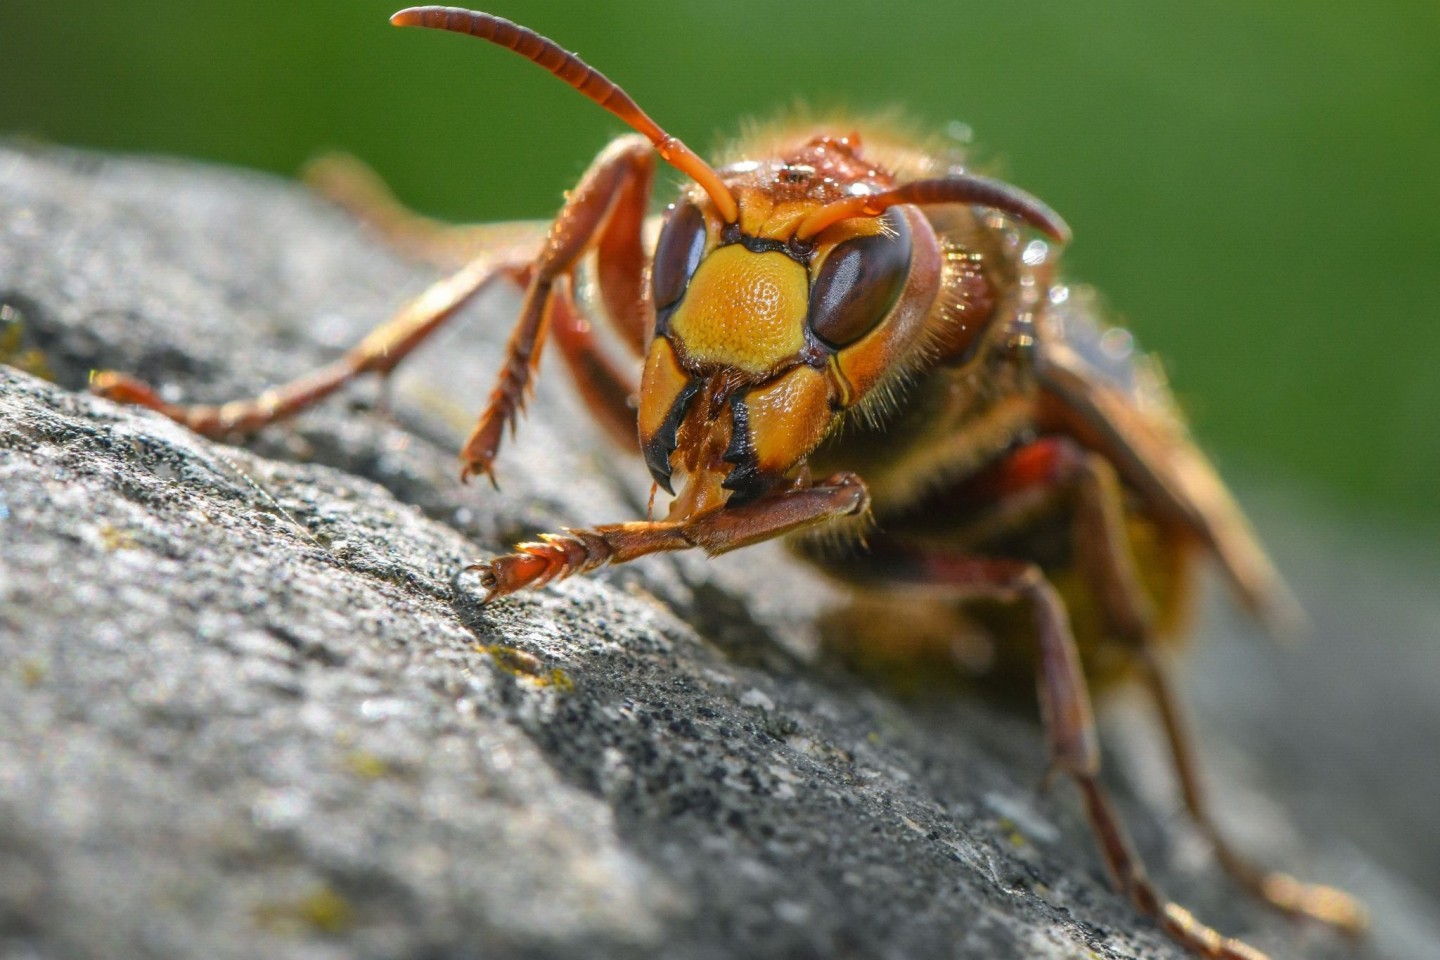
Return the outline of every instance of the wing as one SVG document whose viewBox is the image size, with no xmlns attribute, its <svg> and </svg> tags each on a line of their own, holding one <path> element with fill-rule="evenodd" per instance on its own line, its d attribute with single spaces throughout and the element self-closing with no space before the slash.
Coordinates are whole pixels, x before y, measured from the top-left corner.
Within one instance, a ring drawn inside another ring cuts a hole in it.
<svg viewBox="0 0 1440 960">
<path fill-rule="evenodd" d="M 1106 456 L 1129 485 L 1139 493 L 1156 512 L 1181 524 L 1209 548 L 1243 605 L 1278 635 L 1292 635 L 1302 628 L 1305 617 L 1254 534 L 1252 528 L 1208 458 L 1194 443 L 1155 359 L 1137 350 L 1129 333 L 1098 321 L 1093 299 L 1083 289 L 1059 288 L 1041 324 L 1036 369 L 1044 395 L 1043 408 L 1047 419 L 1055 419 L 1083 443 Z"/>
</svg>

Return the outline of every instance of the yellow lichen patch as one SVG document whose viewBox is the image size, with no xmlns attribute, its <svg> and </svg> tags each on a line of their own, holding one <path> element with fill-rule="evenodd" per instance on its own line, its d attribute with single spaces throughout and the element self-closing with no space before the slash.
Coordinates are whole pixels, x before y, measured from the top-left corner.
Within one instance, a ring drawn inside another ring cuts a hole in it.
<svg viewBox="0 0 1440 960">
<path fill-rule="evenodd" d="M 574 690 L 574 683 L 567 673 L 558 668 L 553 668 L 547 676 L 543 678 L 542 685 L 553 688 L 560 692 L 569 692 Z"/>
<path fill-rule="evenodd" d="M 385 776 L 391 772 L 391 767 L 384 759 L 373 753 L 362 750 L 355 750 L 348 753 L 344 758 L 347 766 L 358 775 L 367 779 L 378 779 Z"/>
<path fill-rule="evenodd" d="M 539 687 L 553 688 L 561 692 L 568 692 L 574 689 L 574 683 L 567 673 L 558 668 L 546 669 L 540 659 L 525 651 L 504 645 L 477 645 L 475 649 L 490 656 L 497 666 L 514 677 L 525 680 Z"/>
<path fill-rule="evenodd" d="M 768 373 L 798 354 L 804 346 L 804 323 L 808 308 L 808 279 L 804 267 L 780 252 L 753 253 L 737 243 L 714 251 L 703 261 L 693 277 L 686 294 L 670 323 L 671 333 L 692 361 L 730 366 L 755 375 Z"/>
<path fill-rule="evenodd" d="M 47 669 L 44 663 L 35 659 L 24 659 L 18 663 L 18 669 L 22 683 L 27 687 L 36 687 L 44 680 L 47 674 Z"/>
<path fill-rule="evenodd" d="M 301 900 L 297 906 L 299 917 L 317 930 L 328 933 L 341 933 L 353 924 L 353 911 L 347 899 L 326 886 L 322 886 Z"/>
<path fill-rule="evenodd" d="M 321 884 L 296 901 L 283 903 L 275 902 L 259 905 L 254 912 L 258 923 L 265 927 L 282 932 L 290 931 L 298 934 L 310 930 L 332 935 L 344 933 L 355 924 L 354 911 L 348 900 L 328 886 Z"/>
<path fill-rule="evenodd" d="M 135 548 L 136 544 L 133 534 L 128 531 L 109 524 L 105 524 L 100 527 L 98 532 L 102 546 L 108 552 L 115 552 L 121 550 Z"/>
<path fill-rule="evenodd" d="M 1016 824 L 1007 817 L 1001 817 L 998 822 L 1000 827 L 1005 833 L 1006 838 L 1012 846 L 1019 848 L 1028 846 L 1029 842 L 1021 832 Z"/>
</svg>

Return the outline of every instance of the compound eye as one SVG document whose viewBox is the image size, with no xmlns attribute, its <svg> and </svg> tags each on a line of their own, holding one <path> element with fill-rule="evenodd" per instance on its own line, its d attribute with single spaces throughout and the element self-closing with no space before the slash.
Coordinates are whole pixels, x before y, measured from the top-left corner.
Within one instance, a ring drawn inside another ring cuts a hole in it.
<svg viewBox="0 0 1440 960">
<path fill-rule="evenodd" d="M 824 260 L 812 287 L 809 309 L 809 322 L 812 332 L 830 348 L 839 349 L 851 344 L 874 328 L 890 311 L 905 285 L 911 258 L 911 235 L 903 214 L 897 210 L 890 210 L 880 218 L 884 228 L 881 233 L 849 239 L 836 246 Z"/>
<path fill-rule="evenodd" d="M 652 270 L 652 286 L 655 309 L 661 311 L 674 305 L 683 295 L 690 279 L 700 263 L 706 242 L 706 227 L 703 214 L 694 204 L 687 202 L 677 208 L 662 229 L 655 251 Z"/>
</svg>

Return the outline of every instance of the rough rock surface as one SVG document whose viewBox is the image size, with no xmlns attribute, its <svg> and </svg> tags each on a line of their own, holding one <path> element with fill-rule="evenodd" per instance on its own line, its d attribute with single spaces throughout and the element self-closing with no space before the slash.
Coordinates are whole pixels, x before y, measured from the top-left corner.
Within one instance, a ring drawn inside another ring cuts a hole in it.
<svg viewBox="0 0 1440 960">
<path fill-rule="evenodd" d="M 557 375 L 549 377 L 500 468 L 501 491 L 459 485 L 453 452 L 495 369 L 514 299 L 498 293 L 401 372 L 389 418 L 367 409 L 368 384 L 236 449 L 82 393 L 90 368 L 131 370 L 194 400 L 239 397 L 325 361 L 430 281 L 297 186 L 254 175 L 182 164 L 0 147 L 0 335 L 7 361 L 44 370 L 54 384 L 0 365 L 0 955 L 8 957 L 166 957 L 1179 958 L 1182 953 L 1109 890 L 1071 791 L 1035 792 L 1045 765 L 1037 726 L 1023 714 L 967 699 L 903 705 L 817 655 L 813 617 L 833 599 L 828 586 L 765 546 L 714 563 L 691 555 L 652 559 L 483 608 L 451 578 L 464 563 L 533 530 L 643 515 L 642 472 L 609 452 Z M 1217 795 L 1235 828 L 1266 859 L 1360 890 L 1376 910 L 1373 959 L 1436 957 L 1435 841 L 1412 838 L 1437 794 L 1433 645 L 1369 656 L 1322 630 L 1295 675 L 1240 621 L 1222 620 L 1191 678 Z M 1272 916 L 1229 888 L 1181 819 L 1154 747 L 1124 703 L 1110 730 L 1111 781 L 1160 884 L 1213 923 L 1283 957 L 1351 957 L 1347 944 Z M 1383 579 L 1397 602 L 1334 601 L 1348 630 L 1368 608 L 1417 639 L 1440 619 L 1433 597 L 1400 575 Z M 1431 672 L 1381 693 L 1386 663 Z"/>
</svg>

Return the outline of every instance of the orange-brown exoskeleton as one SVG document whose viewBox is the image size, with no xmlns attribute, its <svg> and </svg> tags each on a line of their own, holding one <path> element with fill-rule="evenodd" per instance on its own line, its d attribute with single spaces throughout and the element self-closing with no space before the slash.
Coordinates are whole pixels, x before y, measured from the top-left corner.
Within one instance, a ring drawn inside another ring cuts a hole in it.
<svg viewBox="0 0 1440 960">
<path fill-rule="evenodd" d="M 607 146 L 572 192 L 542 241 L 486 249 L 331 366 L 253 400 L 212 407 L 172 407 L 134 380 L 110 372 L 96 378 L 102 393 L 155 407 L 208 435 L 243 433 L 290 415 L 363 373 L 386 374 L 493 278 L 508 278 L 526 291 L 497 385 L 461 455 L 464 475 L 491 474 L 504 432 L 522 412 L 546 339 L 552 337 L 601 425 L 641 453 L 656 486 L 672 496 L 665 517 L 549 534 L 475 567 L 488 599 L 660 551 L 696 548 L 715 554 L 784 535 L 825 571 L 872 593 L 920 597 L 947 610 L 1001 609 L 1023 618 L 1015 642 L 1032 644 L 1052 766 L 1076 782 L 1112 879 L 1134 904 L 1186 947 L 1208 958 L 1255 958 L 1256 950 L 1215 933 L 1149 883 L 1098 780 L 1100 760 L 1086 679 L 1107 656 L 1137 672 L 1159 709 L 1187 807 L 1233 877 L 1278 909 L 1355 933 L 1365 924 L 1363 907 L 1340 891 L 1253 868 L 1223 840 L 1207 811 L 1157 644 L 1179 618 L 1194 555 L 1210 555 L 1245 606 L 1274 625 L 1294 618 L 1290 599 L 1228 492 L 1186 431 L 1154 364 L 1098 319 L 1083 293 L 1056 281 L 1053 262 L 1070 233 L 1060 217 L 1032 195 L 940 160 L 937 153 L 863 126 L 793 129 L 738 145 L 732 160 L 714 168 L 657 125 L 615 84 L 547 39 L 498 17 L 450 8 L 402 10 L 391 22 L 466 33 L 508 48 L 545 68 L 638 131 Z M 365 194 L 358 205 L 411 249 L 451 243 L 433 227 Z M 646 225 L 656 154 L 694 181 L 668 208 L 651 250 Z M 586 310 L 608 321 L 642 364 L 638 385 L 595 344 Z M 580 301 L 574 276 L 583 260 L 594 273 L 595 304 Z M 356 174 L 340 172 L 340 189 L 366 188 Z M 827 549 L 827 531 L 852 541 L 848 550 Z"/>
</svg>

